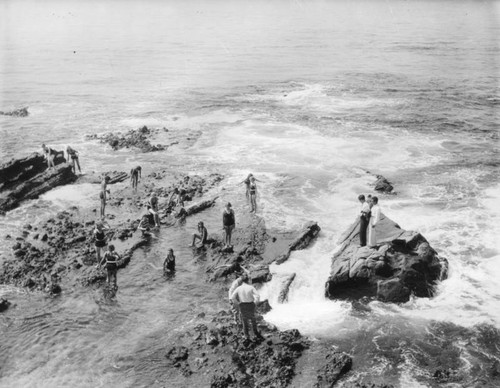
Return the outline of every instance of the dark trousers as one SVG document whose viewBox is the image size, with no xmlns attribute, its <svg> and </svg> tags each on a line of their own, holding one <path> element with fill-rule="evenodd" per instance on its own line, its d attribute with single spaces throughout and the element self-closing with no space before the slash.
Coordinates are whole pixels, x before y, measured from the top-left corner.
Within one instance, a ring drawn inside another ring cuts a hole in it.
<svg viewBox="0 0 500 388">
<path fill-rule="evenodd" d="M 360 246 L 366 246 L 367 240 L 367 228 L 369 223 L 369 219 L 367 217 L 363 216 L 361 216 L 360 221 L 359 238 L 360 236 Z"/>
<path fill-rule="evenodd" d="M 251 325 L 255 336 L 260 336 L 257 326 L 255 315 L 255 303 L 251 302 L 252 303 L 240 303 L 239 305 L 241 321 L 242 321 L 244 334 L 245 338 L 249 338 L 249 322 Z"/>
</svg>

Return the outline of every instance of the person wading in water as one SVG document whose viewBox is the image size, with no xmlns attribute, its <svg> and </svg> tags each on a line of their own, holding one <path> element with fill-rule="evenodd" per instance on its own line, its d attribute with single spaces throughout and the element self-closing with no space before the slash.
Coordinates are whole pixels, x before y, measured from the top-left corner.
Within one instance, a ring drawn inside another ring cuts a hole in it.
<svg viewBox="0 0 500 388">
<path fill-rule="evenodd" d="M 100 263 L 100 266 L 104 265 L 106 269 L 107 273 L 107 277 L 106 281 L 109 287 L 111 280 L 113 278 L 113 283 L 115 290 L 117 287 L 117 276 L 118 262 L 120 257 L 115 251 L 114 245 L 110 244 L 108 247 L 108 251 L 104 254 L 103 258 Z"/>
</svg>

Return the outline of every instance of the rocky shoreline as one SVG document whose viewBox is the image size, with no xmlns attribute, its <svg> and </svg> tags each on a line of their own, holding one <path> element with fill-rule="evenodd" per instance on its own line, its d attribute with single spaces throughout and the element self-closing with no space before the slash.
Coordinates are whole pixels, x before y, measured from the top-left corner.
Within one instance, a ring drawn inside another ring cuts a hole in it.
<svg viewBox="0 0 500 388">
<path fill-rule="evenodd" d="M 229 308 L 211 315 L 199 314 L 189 328 L 181 332 L 171 347 L 164 350 L 165 378 L 171 375 L 181 376 L 187 386 L 236 387 L 270 386 L 283 387 L 291 386 L 298 373 L 298 362 L 311 348 L 321 346 L 304 337 L 296 330 L 281 331 L 263 320 L 262 315 L 272 307 L 265 301 L 259 308 L 259 326 L 265 338 L 248 344 L 243 343 L 241 334 L 233 322 Z M 81 209 L 72 207 L 38 224 L 26 224 L 19 236 L 4 236 L 5 242 L 12 245 L 12 257 L 4 258 L 0 274 L 0 283 L 46 292 L 54 297 L 77 288 L 102 288 L 105 298 L 115 298 L 115 291 L 106 287 L 104 271 L 95 267 L 95 257 L 92 232 L 96 221 L 96 209 Z M 445 276 L 447 266 L 446 259 L 440 259 L 422 236 L 399 229 L 396 238 L 394 233 L 399 227 L 387 219 L 387 229 L 393 229 L 391 237 L 383 240 L 388 243 L 361 255 L 361 250 L 353 248 L 356 237 L 356 225 L 349 229 L 343 240 L 343 248 L 334 257 L 331 276 L 326 286 L 329 297 L 343 298 L 342 291 L 355 289 L 362 284 L 363 296 L 376 296 L 383 300 L 395 302 L 405 301 L 411 292 L 418 296 L 432 296 L 432 287 L 422 288 L 419 277 L 409 272 L 418 269 L 422 260 L 428 264 L 425 281 L 430 285 Z M 161 171 L 148 174 L 140 183 L 140 192 L 131 194 L 130 188 L 124 187 L 114 190 L 108 205 L 113 211 L 105 220 L 112 225 L 106 232 L 108 241 L 114 244 L 121 256 L 118 269 L 126 268 L 138 250 L 155 242 L 150 238 L 141 236 L 136 230 L 140 219 L 124 214 L 138 214 L 153 193 L 159 197 L 160 221 L 162 227 L 171 227 L 191 216 L 214 206 L 218 196 L 207 198 L 207 194 L 223 182 L 224 177 L 216 173 L 205 176 L 181 175 Z M 267 229 L 264 220 L 257 216 L 244 216 L 233 236 L 234 248 L 225 249 L 220 234 L 211 234 L 209 243 L 202 249 L 204 258 L 200 265 L 204 266 L 207 281 L 219 287 L 234 279 L 243 267 L 247 268 L 254 284 L 271 281 L 270 265 L 284 263 L 293 251 L 307 248 L 320 233 L 321 227 L 312 220 L 300 230 L 284 233 L 276 233 Z M 321 349 L 325 358 L 320 364 L 314 363 L 314 387 L 332 387 L 352 368 L 353 359 L 347 354 L 330 349 Z M 390 261 L 402 261 L 391 256 L 402 254 L 406 248 L 408 255 L 419 257 L 421 261 L 406 261 L 405 275 L 398 274 L 399 288 L 391 284 L 388 294 L 384 294 L 384 286 L 375 286 L 380 279 L 370 280 L 366 275 L 371 267 L 366 263 L 374 261 L 374 277 L 390 271 L 386 267 Z M 44 186 L 38 179 L 47 180 L 49 174 L 59 174 L 71 167 L 62 161 L 53 171 L 21 169 L 19 174 L 11 173 L 3 185 L 12 193 L 25 182 L 34 182 Z M 186 205 L 181 215 L 169 213 L 166 201 L 175 188 L 183 189 Z M 280 303 L 286 303 L 289 289 L 296 276 L 291 273 L 283 283 L 279 298 Z M 99 183 L 100 175 L 91 175 L 72 178 L 60 183 Z M 112 178 L 111 183 L 119 183 L 129 178 L 125 172 L 106 172 Z M 30 159 L 38 164 L 44 161 L 35 153 Z M 42 190 L 49 190 L 53 181 L 49 179 Z M 22 167 L 25 160 L 12 162 Z M 353 267 L 360 270 L 352 275 Z M 352 253 L 358 258 L 353 262 Z M 6 211 L 14 207 L 5 206 Z"/>
</svg>

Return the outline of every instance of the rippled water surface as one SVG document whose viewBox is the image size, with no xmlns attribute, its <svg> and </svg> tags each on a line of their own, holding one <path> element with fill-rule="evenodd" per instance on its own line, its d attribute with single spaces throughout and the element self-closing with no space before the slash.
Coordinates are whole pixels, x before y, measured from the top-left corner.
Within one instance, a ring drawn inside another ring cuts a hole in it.
<svg viewBox="0 0 500 388">
<path fill-rule="evenodd" d="M 355 357 L 355 369 L 341 385 L 359 381 L 387 382 L 399 387 L 436 387 L 435 369 L 459 371 L 446 386 L 498 386 L 500 328 L 499 197 L 498 113 L 500 105 L 499 80 L 499 1 L 222 1 L 206 2 L 132 1 L 6 1 L 0 3 L 0 111 L 29 106 L 28 118 L 0 117 L 1 161 L 38 150 L 42 141 L 60 148 L 67 143 L 80 151 L 83 170 L 127 169 L 139 163 L 147 170 L 159 168 L 191 173 L 222 172 L 226 177 L 221 199 L 233 202 L 237 212 L 248 211 L 238 182 L 251 171 L 261 180 L 259 206 L 268 227 L 290 230 L 313 218 L 323 229 L 313 247 L 293 254 L 287 263 L 272 268 L 274 279 L 261 290 L 275 307 L 265 318 L 284 329 L 293 327 L 314 338 L 330 341 Z M 181 228 L 162 231 L 156 243 L 136 254 L 131 264 L 120 273 L 117 302 L 105 302 L 100 291 L 68 290 L 56 300 L 1 285 L 0 293 L 17 304 L 0 317 L 0 387 L 162 386 L 161 355 L 171 337 L 199 313 L 226 309 L 225 290 L 210 286 L 191 251 L 185 248 L 198 218 Z M 338 238 L 357 214 L 356 194 L 367 192 L 373 180 L 364 170 L 381 173 L 393 181 L 398 195 L 381 197 L 381 209 L 404 228 L 420 231 L 450 263 L 450 278 L 440 284 L 435 299 L 415 299 L 401 306 L 372 302 L 367 307 L 323 299 L 323 288 Z M 116 152 L 84 138 L 86 134 L 126 130 L 144 125 L 182 132 L 199 131 L 202 135 L 189 150 L 172 148 L 160 154 L 141 154 L 131 150 Z M 97 198 L 91 186 L 56 188 L 0 219 L 0 237 L 73 204 L 91 208 Z M 175 279 L 166 282 L 158 272 L 167 247 L 176 249 L 179 270 Z M 297 274 L 287 304 L 276 304 L 280 279 L 293 271 Z M 212 232 L 218 229 L 220 207 L 201 214 Z M 11 254 L 8 243 L 0 248 L 7 255 Z"/>
</svg>

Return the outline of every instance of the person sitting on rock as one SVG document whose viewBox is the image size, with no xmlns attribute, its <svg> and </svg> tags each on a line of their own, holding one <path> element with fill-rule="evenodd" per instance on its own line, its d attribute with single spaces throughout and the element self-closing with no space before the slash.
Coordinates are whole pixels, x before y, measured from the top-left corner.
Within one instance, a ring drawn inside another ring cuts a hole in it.
<svg viewBox="0 0 500 388">
<path fill-rule="evenodd" d="M 378 204 L 378 197 L 373 196 L 372 200 L 373 202 L 373 206 L 371 212 L 370 225 L 368 231 L 368 246 L 373 247 L 377 245 L 377 234 L 376 229 L 379 222 L 381 218 L 381 212 L 380 207 Z"/>
<path fill-rule="evenodd" d="M 44 155 L 47 161 L 48 168 L 55 168 L 55 164 L 54 160 L 58 152 L 51 148 L 46 146 L 45 144 L 42 144 L 42 147 Z"/>
<path fill-rule="evenodd" d="M 365 197 L 362 193 L 358 198 L 359 202 L 361 203 L 360 222 L 359 232 L 360 242 L 360 247 L 366 246 L 367 233 L 367 229 L 370 217 L 370 208 L 368 202 L 366 202 Z"/>
<path fill-rule="evenodd" d="M 137 229 L 142 231 L 142 237 L 150 236 L 149 232 L 151 228 L 151 225 L 154 224 L 154 216 L 151 212 L 151 207 L 148 203 L 146 206 L 147 208 L 147 212 L 142 217 Z"/>
<path fill-rule="evenodd" d="M 70 146 L 68 145 L 66 149 L 67 154 L 67 158 L 68 162 L 71 158 L 73 173 L 76 174 L 76 166 L 77 166 L 80 173 L 81 173 L 81 170 L 79 162 L 79 153 Z"/>
<path fill-rule="evenodd" d="M 94 241 L 96 254 L 96 260 L 97 264 L 99 264 L 101 260 L 101 252 L 107 244 L 107 239 L 103 229 L 107 229 L 102 222 L 97 222 L 95 226 L 95 228 L 93 232 Z"/>
<path fill-rule="evenodd" d="M 240 184 L 244 183 L 246 187 L 246 198 L 249 199 L 250 197 L 250 186 L 252 177 L 255 181 L 261 182 L 261 181 L 255 178 L 251 172 L 244 181 L 240 182 Z"/>
<path fill-rule="evenodd" d="M 153 216 L 155 227 L 159 228 L 160 227 L 160 223 L 158 209 L 158 199 L 157 194 L 153 193 L 149 201 L 150 208 L 149 210 L 153 215 Z"/>
<path fill-rule="evenodd" d="M 104 254 L 103 258 L 99 264 L 101 266 L 105 266 L 107 273 L 107 277 L 106 281 L 109 287 L 111 280 L 113 278 L 113 283 L 115 290 L 117 287 L 117 275 L 118 263 L 120 256 L 116 253 L 114 245 L 110 244 L 108 247 L 108 251 Z"/>
<path fill-rule="evenodd" d="M 223 212 L 223 229 L 225 234 L 224 238 L 225 242 L 225 248 L 229 248 L 231 246 L 231 242 L 232 232 L 234 230 L 235 226 L 235 216 L 231 203 L 228 202 Z"/>
<path fill-rule="evenodd" d="M 173 249 L 170 248 L 168 251 L 168 254 L 164 261 L 163 266 L 164 275 L 166 276 L 170 276 L 174 274 L 175 272 L 175 258 L 174 254 Z"/>
<path fill-rule="evenodd" d="M 110 190 L 106 188 L 110 180 L 110 177 L 106 175 L 101 182 L 101 187 L 100 196 L 101 204 L 100 213 L 101 219 L 105 219 L 105 209 L 107 201 L 107 194 L 110 194 Z"/>
<path fill-rule="evenodd" d="M 184 207 L 183 195 L 182 195 L 180 190 L 177 188 L 175 188 L 170 195 L 170 196 L 167 202 L 167 206 L 171 209 L 176 207 L 180 205 L 180 206 Z"/>
<path fill-rule="evenodd" d="M 141 166 L 136 166 L 138 167 L 133 168 L 130 173 L 131 177 L 131 181 L 132 187 L 134 190 L 137 190 L 138 182 L 141 177 L 141 174 L 142 170 Z"/>
<path fill-rule="evenodd" d="M 191 246 L 195 246 L 196 240 L 200 240 L 200 245 L 197 247 L 199 248 L 203 247 L 206 243 L 208 238 L 208 234 L 207 230 L 202 221 L 201 220 L 198 224 L 198 230 L 199 234 L 193 234 L 193 238 Z"/>
<path fill-rule="evenodd" d="M 251 324 L 255 338 L 258 340 L 264 339 L 258 330 L 255 315 L 256 304 L 259 302 L 260 297 L 255 288 L 249 284 L 250 280 L 248 275 L 244 274 L 242 277 L 242 284 L 235 289 L 230 296 L 230 298 L 234 303 L 238 303 L 240 315 L 242 321 L 245 340 L 248 344 L 250 340 L 249 333 L 249 323 Z"/>
</svg>

